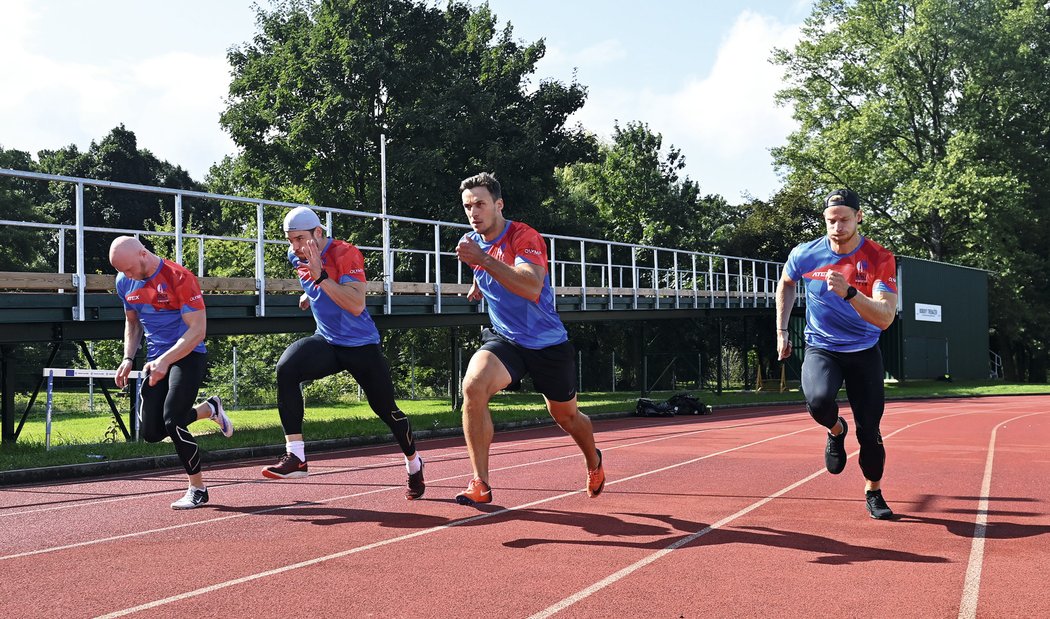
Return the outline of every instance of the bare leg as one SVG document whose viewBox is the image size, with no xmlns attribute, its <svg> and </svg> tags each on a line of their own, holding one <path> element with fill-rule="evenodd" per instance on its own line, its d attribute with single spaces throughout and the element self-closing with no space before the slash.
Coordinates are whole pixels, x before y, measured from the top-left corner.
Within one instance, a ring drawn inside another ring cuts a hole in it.
<svg viewBox="0 0 1050 619">
<path fill-rule="evenodd" d="M 593 469 L 597 467 L 599 462 L 593 434 L 593 428 L 590 419 L 579 411 L 576 397 L 569 401 L 559 402 L 546 399 L 547 407 L 551 416 L 561 428 L 571 435 L 585 456 L 588 469 Z"/>
<path fill-rule="evenodd" d="M 471 358 L 463 383 L 463 395 L 464 399 L 462 419 L 464 434 L 473 469 L 474 476 L 488 484 L 488 472 L 489 450 L 493 436 L 493 426 L 489 405 L 489 401 L 493 395 L 510 384 L 511 378 L 506 368 L 496 355 L 486 350 L 480 350 Z"/>
</svg>

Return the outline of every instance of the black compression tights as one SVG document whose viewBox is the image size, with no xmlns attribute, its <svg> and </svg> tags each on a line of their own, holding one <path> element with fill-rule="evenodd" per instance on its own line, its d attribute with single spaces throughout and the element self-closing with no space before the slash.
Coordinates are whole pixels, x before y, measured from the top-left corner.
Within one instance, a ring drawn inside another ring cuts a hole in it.
<svg viewBox="0 0 1050 619">
<path fill-rule="evenodd" d="M 304 405 L 300 384 L 305 381 L 318 379 L 335 374 L 343 370 L 348 371 L 361 386 L 373 411 L 390 429 L 405 456 L 411 457 L 416 453 L 409 420 L 396 404 L 388 364 L 378 345 L 374 344 L 356 347 L 344 347 L 331 344 L 317 334 L 295 341 L 284 352 L 277 365 L 278 408 L 285 435 L 302 434 Z"/>
<path fill-rule="evenodd" d="M 839 416 L 839 407 L 835 400 L 839 390 L 845 382 L 847 395 L 853 414 L 856 435 L 860 446 L 859 463 L 865 478 L 871 481 L 880 481 L 884 473 L 885 451 L 880 432 L 880 424 L 884 410 L 883 363 L 880 349 L 877 345 L 867 350 L 845 353 L 813 348 L 806 348 L 802 372 L 802 387 L 807 403 L 807 407 L 814 420 L 830 430 L 835 424 Z"/>
<path fill-rule="evenodd" d="M 177 454 L 187 473 L 193 475 L 200 472 L 200 456 L 197 443 L 187 427 L 197 419 L 197 413 L 193 406 L 206 370 L 206 353 L 192 352 L 170 366 L 167 375 L 151 388 L 148 383 L 148 378 L 143 378 L 139 408 L 140 437 L 147 442 L 158 442 L 167 437 L 171 438 Z"/>
</svg>

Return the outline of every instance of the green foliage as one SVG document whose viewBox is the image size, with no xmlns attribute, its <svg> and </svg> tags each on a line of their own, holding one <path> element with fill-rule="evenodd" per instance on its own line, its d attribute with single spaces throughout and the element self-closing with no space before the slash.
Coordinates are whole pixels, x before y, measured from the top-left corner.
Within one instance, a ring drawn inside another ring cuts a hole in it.
<svg viewBox="0 0 1050 619">
<path fill-rule="evenodd" d="M 192 190 L 203 189 L 180 167 L 157 159 L 150 151 L 138 148 L 135 134 L 120 124 L 99 142 L 92 142 L 87 152 L 81 153 L 74 144 L 55 151 L 45 150 L 40 152 L 36 170 L 44 173 Z M 165 213 L 174 212 L 174 198 L 152 194 L 111 188 L 87 186 L 84 191 L 84 222 L 85 226 L 145 230 L 154 229 L 165 220 Z M 46 196 L 39 200 L 35 212 L 47 221 L 70 225 L 75 223 L 75 185 L 68 183 L 51 183 Z M 86 234 L 85 239 L 85 270 L 90 273 L 112 273 L 112 268 L 108 263 L 108 247 L 113 238 L 113 234 Z M 57 262 L 57 244 L 48 244 L 45 257 L 50 265 Z M 66 272 L 75 271 L 75 252 L 66 251 Z M 197 218 L 205 221 L 209 216 L 202 212 Z"/>
<path fill-rule="evenodd" d="M 226 185 L 248 190 L 248 194 L 375 212 L 380 206 L 379 134 L 387 137 L 390 212 L 440 220 L 460 219 L 456 189 L 460 179 L 483 169 L 497 172 L 507 189 L 508 216 L 531 221 L 540 220 L 542 200 L 553 193 L 553 169 L 585 154 L 593 144 L 581 130 L 565 128 L 566 118 L 582 106 L 585 92 L 580 85 L 545 81 L 530 89 L 529 78 L 545 51 L 542 42 L 524 46 L 513 40 L 511 26 L 498 33 L 490 10 L 450 1 L 445 10 L 410 0 L 285 2 L 270 12 L 259 9 L 257 36 L 228 54 L 233 70 L 229 105 L 221 120 L 243 152 L 237 161 L 226 162 L 212 174 Z M 403 245 L 433 238 L 430 230 L 405 226 L 394 231 L 394 244 Z M 359 238 L 361 222 L 340 233 L 358 244 L 376 244 L 375 236 Z"/>
<path fill-rule="evenodd" d="M 30 229 L 3 225 L 0 229 L 0 271 L 49 271 L 44 254 L 37 249 L 41 245 L 47 245 L 45 238 L 55 232 L 40 232 Z M 0 219 L 19 221 L 39 221 L 33 207 L 40 198 L 44 188 L 40 181 L 26 180 L 10 177 L 0 177 Z M 34 171 L 34 164 L 29 153 L 13 150 L 6 150 L 0 147 L 0 168 Z"/>
</svg>

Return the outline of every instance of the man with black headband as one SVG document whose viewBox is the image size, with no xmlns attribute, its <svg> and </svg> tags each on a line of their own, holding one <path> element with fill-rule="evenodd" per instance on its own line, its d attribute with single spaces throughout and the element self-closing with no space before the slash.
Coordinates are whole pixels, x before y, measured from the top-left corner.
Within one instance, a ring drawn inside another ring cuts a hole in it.
<svg viewBox="0 0 1050 619">
<path fill-rule="evenodd" d="M 839 414 L 836 395 L 844 383 L 856 426 L 855 431 L 860 446 L 859 464 L 866 480 L 866 505 L 872 519 L 890 519 L 893 514 L 880 493 L 886 455 L 879 428 L 884 409 L 883 362 L 878 342 L 881 331 L 889 327 L 896 315 L 897 291 L 895 260 L 891 252 L 859 234 L 858 227 L 863 218 L 858 195 L 849 189 L 838 189 L 825 197 L 823 214 L 827 236 L 796 246 L 790 253 L 777 288 L 777 338 L 779 359 L 786 359 L 793 353 L 787 326 L 796 293 L 796 281 L 803 279 L 807 295 L 805 339 L 806 347 L 802 372 L 802 387 L 811 417 L 829 430 L 825 452 L 825 466 L 830 473 L 839 474 L 845 467 L 847 422 Z"/>
</svg>

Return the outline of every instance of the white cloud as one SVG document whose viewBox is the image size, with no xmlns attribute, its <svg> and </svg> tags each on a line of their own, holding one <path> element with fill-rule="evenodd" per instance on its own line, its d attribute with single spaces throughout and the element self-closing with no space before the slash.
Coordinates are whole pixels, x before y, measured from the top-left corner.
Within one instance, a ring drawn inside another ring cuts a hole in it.
<svg viewBox="0 0 1050 619">
<path fill-rule="evenodd" d="M 798 26 L 785 26 L 770 18 L 751 12 L 741 14 L 723 42 L 711 70 L 705 77 L 688 79 L 678 91 L 666 95 L 647 93 L 643 96 L 644 117 L 654 119 L 652 126 L 682 149 L 693 175 L 705 189 L 717 192 L 722 180 L 739 179 L 739 191 L 746 190 L 760 198 L 768 197 L 777 187 L 768 149 L 781 144 L 795 126 L 790 109 L 776 106 L 773 95 L 783 87 L 782 68 L 768 62 L 774 47 L 791 48 L 800 36 Z M 731 200 L 740 196 L 724 193 Z"/>
<path fill-rule="evenodd" d="M 610 135 L 615 121 L 622 126 L 630 121 L 645 121 L 654 132 L 662 134 L 665 147 L 673 145 L 681 150 L 687 161 L 687 173 L 698 182 L 705 193 L 717 193 L 734 202 L 746 193 L 765 199 L 779 188 L 768 149 L 781 144 L 795 126 L 790 109 L 775 106 L 774 93 L 783 87 L 782 69 L 768 62 L 774 47 L 792 48 L 799 37 L 799 25 L 785 25 L 770 17 L 747 11 L 740 15 L 722 42 L 711 66 L 691 66 L 689 57 L 678 59 L 682 80 L 661 90 L 652 88 L 632 89 L 619 85 L 590 89 L 586 106 L 571 119 L 602 135 Z"/>
<path fill-rule="evenodd" d="M 201 181 L 210 165 L 234 150 L 234 145 L 217 124 L 229 83 L 227 60 L 223 54 L 205 55 L 178 52 L 143 55 L 135 59 L 96 61 L 58 60 L 30 51 L 29 42 L 43 37 L 40 21 L 28 2 L 13 2 L 6 5 L 0 27 L 0 86 L 0 143 L 4 148 L 25 150 L 34 154 L 41 149 L 57 149 L 73 143 L 83 150 L 121 123 L 137 135 L 139 147 L 149 149 L 158 157 L 187 168 L 193 177 Z"/>
</svg>

